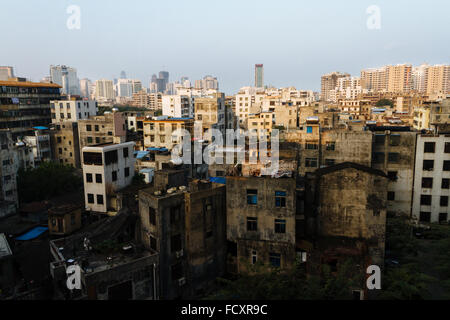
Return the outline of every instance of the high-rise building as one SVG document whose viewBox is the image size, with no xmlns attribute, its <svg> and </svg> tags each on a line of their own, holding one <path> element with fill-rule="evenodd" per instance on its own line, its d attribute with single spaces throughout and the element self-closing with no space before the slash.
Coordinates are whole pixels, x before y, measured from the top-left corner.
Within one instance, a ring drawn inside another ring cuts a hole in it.
<svg viewBox="0 0 450 320">
<path fill-rule="evenodd" d="M 374 92 L 385 91 L 387 90 L 387 81 L 388 83 L 387 74 L 387 67 L 382 67 L 380 68 L 376 68 L 366 69 L 361 71 L 361 84 L 363 89 L 370 90 Z"/>
<path fill-rule="evenodd" d="M 263 64 L 256 64 L 255 67 L 255 87 L 260 88 L 264 87 L 264 75 Z"/>
<path fill-rule="evenodd" d="M 110 101 L 114 100 L 115 96 L 114 93 L 114 89 L 113 80 L 101 79 L 96 81 L 96 91 L 95 96 L 97 101 L 102 102 Z"/>
<path fill-rule="evenodd" d="M 331 91 L 336 89 L 338 85 L 338 79 L 343 78 L 347 78 L 351 76 L 348 73 L 332 72 L 321 77 L 321 99 L 324 101 L 331 101 Z"/>
<path fill-rule="evenodd" d="M 126 79 L 127 77 L 126 76 L 126 72 L 125 71 L 121 71 L 120 75 L 120 79 Z"/>
<path fill-rule="evenodd" d="M 412 87 L 412 81 L 411 77 L 412 69 L 412 65 L 403 64 L 401 65 L 391 66 L 387 66 L 388 79 L 387 90 L 388 92 L 401 93 L 407 92 L 411 91 Z"/>
<path fill-rule="evenodd" d="M 62 86 L 61 94 L 70 95 L 80 95 L 80 86 L 79 81 L 77 75 L 77 69 L 63 65 L 56 66 L 52 65 L 50 67 L 50 73 L 51 81 Z"/>
<path fill-rule="evenodd" d="M 426 93 L 429 94 L 442 93 L 446 94 L 450 93 L 450 65 L 437 65 L 433 66 L 429 66 L 427 71 L 426 84 Z"/>
<path fill-rule="evenodd" d="M 89 98 L 92 92 L 91 93 L 91 88 L 92 84 L 90 80 L 86 78 L 80 80 L 80 90 L 81 96 L 85 98 Z"/>
<path fill-rule="evenodd" d="M 14 74 L 13 67 L 9 66 L 0 66 L 0 81 L 6 81 L 10 78 L 14 78 Z"/>
</svg>

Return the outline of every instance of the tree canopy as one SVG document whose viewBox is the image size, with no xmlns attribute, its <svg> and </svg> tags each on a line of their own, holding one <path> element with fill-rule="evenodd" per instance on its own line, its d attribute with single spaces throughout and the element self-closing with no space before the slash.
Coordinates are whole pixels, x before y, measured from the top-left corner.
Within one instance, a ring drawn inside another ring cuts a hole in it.
<svg viewBox="0 0 450 320">
<path fill-rule="evenodd" d="M 81 177 L 76 175 L 74 167 L 52 162 L 44 162 L 39 167 L 25 170 L 20 168 L 17 178 L 19 198 L 21 203 L 25 203 L 35 201 L 52 199 L 50 198 L 62 195 L 68 192 L 79 190 L 83 183 Z"/>
</svg>

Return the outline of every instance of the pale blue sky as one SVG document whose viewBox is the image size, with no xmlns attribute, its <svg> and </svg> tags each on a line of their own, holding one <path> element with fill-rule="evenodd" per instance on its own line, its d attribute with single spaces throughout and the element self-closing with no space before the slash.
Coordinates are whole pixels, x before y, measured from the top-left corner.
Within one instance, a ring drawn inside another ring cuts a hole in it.
<svg viewBox="0 0 450 320">
<path fill-rule="evenodd" d="M 18 75 L 38 80 L 47 75 L 50 64 L 64 64 L 76 67 L 80 78 L 87 77 L 91 79 L 119 77 L 120 71 L 124 69 L 129 77 L 141 79 L 146 87 L 152 74 L 164 69 L 170 71 L 171 81 L 186 75 L 192 80 L 210 74 L 218 77 L 222 90 L 229 94 L 244 86 L 253 84 L 254 63 L 263 63 L 265 68 L 265 83 L 279 87 L 293 85 L 300 89 L 320 89 L 320 75 L 335 70 L 358 75 L 361 68 L 402 63 L 450 63 L 450 0 L 347 0 L 343 1 L 263 0 L 170 0 L 124 0 L 120 1 L 92 0 L 1 0 L 0 13 L 0 29 L 2 33 L 0 52 L 0 65 L 13 65 Z M 79 5 L 81 9 L 81 30 L 68 30 L 65 24 L 69 16 L 65 11 L 69 5 Z M 371 5 L 378 5 L 381 10 L 381 30 L 369 30 L 366 26 L 368 15 L 365 10 Z"/>
</svg>

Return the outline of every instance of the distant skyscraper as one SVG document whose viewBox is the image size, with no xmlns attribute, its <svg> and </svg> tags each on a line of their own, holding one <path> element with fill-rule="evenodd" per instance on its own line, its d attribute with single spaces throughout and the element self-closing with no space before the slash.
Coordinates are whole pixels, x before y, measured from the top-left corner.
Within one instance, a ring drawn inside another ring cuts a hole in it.
<svg viewBox="0 0 450 320">
<path fill-rule="evenodd" d="M 126 75 L 125 71 L 121 71 L 120 75 L 120 79 L 126 79 Z"/>
<path fill-rule="evenodd" d="M 0 80 L 6 81 L 7 80 L 10 78 L 14 78 L 14 74 L 13 67 L 7 66 L 0 66 Z"/>
<path fill-rule="evenodd" d="M 101 101 L 109 101 L 114 100 L 115 96 L 114 93 L 114 89 L 113 80 L 101 79 L 96 81 L 96 95 L 95 93 L 96 100 Z"/>
<path fill-rule="evenodd" d="M 256 64 L 255 67 L 255 87 L 259 88 L 263 88 L 264 86 L 264 75 L 263 64 Z"/>
<path fill-rule="evenodd" d="M 80 80 L 80 86 L 81 96 L 87 98 L 89 98 L 91 94 L 91 88 L 92 84 L 90 80 L 86 78 Z"/>
<path fill-rule="evenodd" d="M 62 86 L 61 93 L 62 94 L 76 95 L 80 95 L 80 88 L 79 81 L 77 77 L 77 72 L 75 68 L 69 67 L 64 65 L 60 65 L 56 66 L 52 65 L 50 67 L 50 76 L 53 83 L 56 83 Z"/>
</svg>

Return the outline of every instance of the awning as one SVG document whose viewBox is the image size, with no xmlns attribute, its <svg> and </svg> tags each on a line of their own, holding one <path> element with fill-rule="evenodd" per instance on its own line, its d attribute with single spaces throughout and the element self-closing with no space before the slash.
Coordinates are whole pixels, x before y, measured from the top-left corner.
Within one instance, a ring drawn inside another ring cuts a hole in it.
<svg viewBox="0 0 450 320">
<path fill-rule="evenodd" d="M 41 235 L 48 230 L 48 227 L 41 227 L 39 226 L 32 229 L 26 233 L 20 236 L 15 238 L 16 240 L 23 241 L 32 240 L 37 238 Z"/>
</svg>

